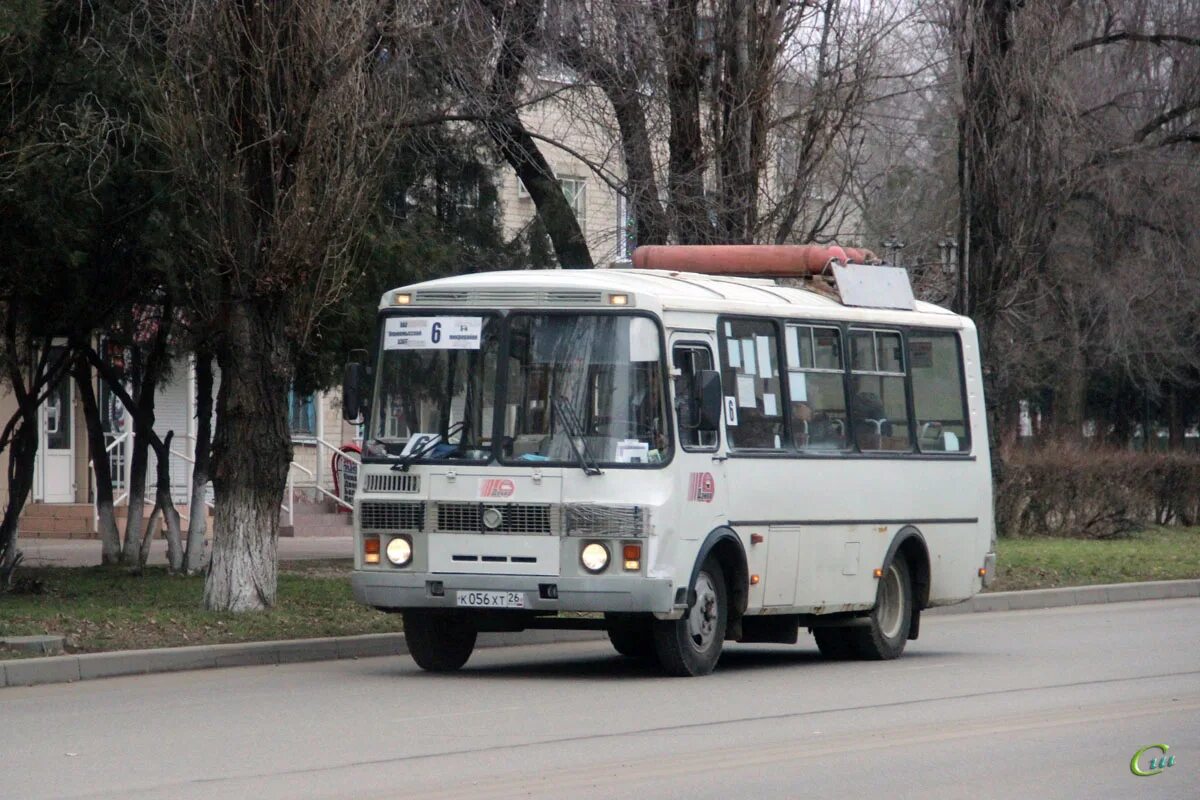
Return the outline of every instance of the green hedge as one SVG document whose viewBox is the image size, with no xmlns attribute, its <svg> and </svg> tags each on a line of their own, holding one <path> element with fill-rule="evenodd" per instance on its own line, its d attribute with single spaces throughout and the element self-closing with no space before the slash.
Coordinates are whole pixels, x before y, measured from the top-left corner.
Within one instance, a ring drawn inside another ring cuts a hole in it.
<svg viewBox="0 0 1200 800">
<path fill-rule="evenodd" d="M 1106 451 L 1063 446 L 1032 451 L 1013 450 L 1004 454 L 1004 467 L 995 491 L 998 533 L 1010 537 L 1051 536 L 1086 538 L 1116 538 L 1151 525 L 1200 525 L 1200 458 L 1186 454 L 1150 454 L 1126 451 Z"/>
</svg>

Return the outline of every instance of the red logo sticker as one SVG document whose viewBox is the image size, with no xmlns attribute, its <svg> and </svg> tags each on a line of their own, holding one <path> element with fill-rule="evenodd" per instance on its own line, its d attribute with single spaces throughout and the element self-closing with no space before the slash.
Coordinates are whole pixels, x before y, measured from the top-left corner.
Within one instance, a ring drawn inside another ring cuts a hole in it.
<svg viewBox="0 0 1200 800">
<path fill-rule="evenodd" d="M 715 481 L 711 473 L 703 472 L 690 473 L 689 491 L 688 496 L 689 501 L 703 502 L 707 503 L 712 502 L 715 494 Z"/>
<path fill-rule="evenodd" d="M 479 496 L 483 498 L 507 498 L 512 496 L 515 492 L 515 484 L 511 479 L 503 478 L 497 479 L 481 479 L 479 486 Z"/>
</svg>

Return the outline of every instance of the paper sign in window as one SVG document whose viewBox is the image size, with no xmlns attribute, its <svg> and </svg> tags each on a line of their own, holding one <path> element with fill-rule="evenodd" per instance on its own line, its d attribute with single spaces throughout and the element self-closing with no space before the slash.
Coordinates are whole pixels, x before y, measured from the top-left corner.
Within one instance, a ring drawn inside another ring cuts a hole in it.
<svg viewBox="0 0 1200 800">
<path fill-rule="evenodd" d="M 730 427 L 736 427 L 738 424 L 738 415 L 736 398 L 733 396 L 724 396 L 725 417 L 726 425 Z"/>
<path fill-rule="evenodd" d="M 763 395 L 763 410 L 764 416 L 772 417 L 779 415 L 776 395 L 772 393 L 767 393 Z"/>
<path fill-rule="evenodd" d="M 754 347 L 751 339 L 741 340 L 744 367 L 743 370 L 746 375 L 757 376 L 757 366 Z"/>
<path fill-rule="evenodd" d="M 771 365 L 771 360 L 772 338 L 765 336 L 756 336 L 757 355 L 759 364 L 761 365 L 761 373 L 764 378 L 769 378 L 774 376 L 774 371 Z"/>
<path fill-rule="evenodd" d="M 459 349 L 464 350 L 480 350 L 483 322 L 483 317 L 391 317 L 386 320 L 384 335 L 384 350 L 428 349 L 443 350 Z"/>
<path fill-rule="evenodd" d="M 739 340 L 733 339 L 726 339 L 727 351 L 727 356 L 728 366 L 735 369 L 741 367 L 741 344 Z"/>
<path fill-rule="evenodd" d="M 797 327 L 788 326 L 786 329 L 786 344 L 787 362 L 789 366 L 797 367 L 802 366 L 800 360 L 800 349 L 798 331 Z"/>
<path fill-rule="evenodd" d="M 791 372 L 789 375 L 789 386 L 790 398 L 792 402 L 807 402 L 807 398 L 806 375 L 801 372 Z"/>
<path fill-rule="evenodd" d="M 738 406 L 748 408 L 757 408 L 757 403 L 755 384 L 755 378 L 752 376 L 740 375 L 737 378 L 737 388 Z"/>
</svg>

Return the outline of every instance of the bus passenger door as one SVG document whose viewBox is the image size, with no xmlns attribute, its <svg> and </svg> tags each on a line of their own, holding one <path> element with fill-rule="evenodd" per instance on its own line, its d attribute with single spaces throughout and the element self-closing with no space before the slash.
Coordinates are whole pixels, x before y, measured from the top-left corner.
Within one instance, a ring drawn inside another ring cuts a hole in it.
<svg viewBox="0 0 1200 800">
<path fill-rule="evenodd" d="M 675 458 L 676 494 L 679 500 L 678 535 L 681 540 L 693 543 L 676 551 L 677 558 L 693 555 L 698 542 L 726 518 L 728 492 L 725 484 L 723 448 L 719 431 L 703 431 L 699 429 L 698 398 L 697 390 L 700 371 L 715 370 L 715 341 L 711 333 L 680 332 L 673 335 L 671 341 L 672 386 L 678 448 Z"/>
</svg>

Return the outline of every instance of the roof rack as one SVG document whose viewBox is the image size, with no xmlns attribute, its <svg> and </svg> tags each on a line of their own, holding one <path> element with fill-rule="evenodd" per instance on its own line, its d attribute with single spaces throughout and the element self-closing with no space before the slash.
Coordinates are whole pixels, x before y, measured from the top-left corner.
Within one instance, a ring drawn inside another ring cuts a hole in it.
<svg viewBox="0 0 1200 800">
<path fill-rule="evenodd" d="M 901 268 L 886 266 L 869 250 L 828 245 L 655 245 L 638 247 L 631 256 L 634 269 L 648 269 L 738 278 L 770 278 L 779 284 L 808 290 L 849 306 L 915 310 L 915 300 L 907 272 Z"/>
</svg>

